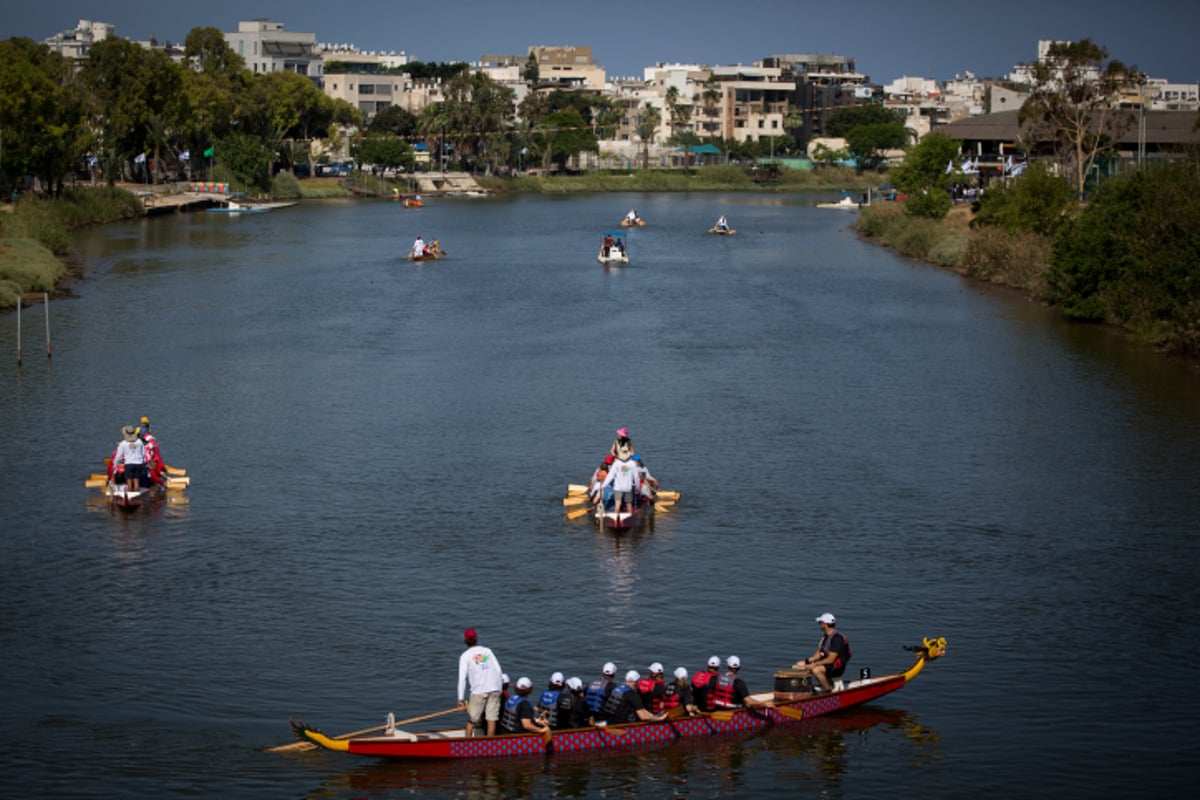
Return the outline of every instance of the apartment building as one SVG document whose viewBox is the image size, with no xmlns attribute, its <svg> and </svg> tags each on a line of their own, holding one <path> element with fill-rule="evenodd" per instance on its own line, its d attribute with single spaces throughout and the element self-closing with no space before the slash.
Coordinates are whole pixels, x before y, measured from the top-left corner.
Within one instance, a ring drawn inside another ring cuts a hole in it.
<svg viewBox="0 0 1200 800">
<path fill-rule="evenodd" d="M 75 29 L 60 32 L 42 41 L 52 51 L 68 59 L 79 62 L 87 59 L 91 46 L 96 42 L 115 36 L 115 25 L 108 23 L 80 19 Z"/>
<path fill-rule="evenodd" d="M 224 38 L 234 52 L 243 57 L 248 68 L 255 74 L 263 74 L 285 70 L 307 76 L 318 82 L 322 73 L 322 59 L 317 50 L 314 33 L 284 31 L 284 23 L 261 19 L 239 21 L 237 33 L 224 33 Z"/>
<path fill-rule="evenodd" d="M 539 88 L 555 85 L 559 88 L 585 88 L 597 91 L 603 90 L 605 83 L 605 71 L 592 61 L 592 48 L 587 46 L 531 46 L 528 53 L 535 58 L 538 68 L 538 80 Z"/>
</svg>

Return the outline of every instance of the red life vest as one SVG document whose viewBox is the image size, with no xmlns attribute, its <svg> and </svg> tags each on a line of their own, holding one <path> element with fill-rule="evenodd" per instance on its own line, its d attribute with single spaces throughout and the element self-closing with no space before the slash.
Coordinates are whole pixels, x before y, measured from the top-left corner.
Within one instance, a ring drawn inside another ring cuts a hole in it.
<svg viewBox="0 0 1200 800">
<path fill-rule="evenodd" d="M 711 688 L 717 677 L 716 674 L 705 669 L 694 674 L 692 681 L 693 692 L 697 707 L 702 711 L 713 711 L 713 701 Z"/>
<path fill-rule="evenodd" d="M 735 700 L 735 683 L 737 676 L 732 673 L 727 673 L 717 678 L 709 693 L 710 705 L 716 708 L 726 709 L 739 707 Z"/>
<path fill-rule="evenodd" d="M 662 706 L 663 710 L 670 710 L 680 705 L 681 701 L 681 696 L 679 692 L 679 687 L 677 683 L 673 682 L 665 686 L 664 693 L 662 700 Z"/>
<path fill-rule="evenodd" d="M 663 709 L 664 700 L 662 694 L 655 694 L 655 688 L 658 686 L 664 686 L 664 681 L 647 677 L 639 679 L 636 685 L 638 693 L 641 695 L 644 706 L 652 713 L 660 713 Z"/>
</svg>

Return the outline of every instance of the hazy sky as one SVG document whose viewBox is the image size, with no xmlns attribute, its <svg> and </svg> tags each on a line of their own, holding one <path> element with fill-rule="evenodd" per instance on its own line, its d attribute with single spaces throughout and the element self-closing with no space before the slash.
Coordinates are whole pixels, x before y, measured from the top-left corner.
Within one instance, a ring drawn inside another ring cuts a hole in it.
<svg viewBox="0 0 1200 800">
<path fill-rule="evenodd" d="M 1034 60 L 1038 39 L 1091 39 L 1107 48 L 1110 55 L 1153 76 L 1181 83 L 1200 83 L 1200 3 L 1190 0 L 1005 0 L 998 2 L 859 0 L 815 2 L 811 0 L 647 0 L 643 2 L 579 2 L 575 0 L 450 0 L 442 3 L 407 0 L 205 0 L 183 3 L 166 0 L 0 0 L 0 38 L 25 35 L 38 41 L 86 19 L 114 23 L 120 37 L 181 41 L 193 26 L 234 31 L 239 20 L 266 18 L 284 23 L 287 30 L 315 33 L 318 42 L 351 43 L 367 50 L 399 50 L 420 61 L 476 61 L 484 53 L 525 54 L 529 45 L 583 45 L 592 47 L 594 60 L 612 76 L 638 76 L 653 63 L 748 64 L 771 54 L 814 53 L 848 56 L 877 84 L 905 75 L 945 80 L 970 70 L 980 77 L 1004 77 L 1015 64 Z"/>
</svg>

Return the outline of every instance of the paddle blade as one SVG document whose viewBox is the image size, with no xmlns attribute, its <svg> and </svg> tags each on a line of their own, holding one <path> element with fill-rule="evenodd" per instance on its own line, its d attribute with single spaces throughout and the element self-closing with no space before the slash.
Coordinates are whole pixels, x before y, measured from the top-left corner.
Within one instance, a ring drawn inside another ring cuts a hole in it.
<svg viewBox="0 0 1200 800">
<path fill-rule="evenodd" d="M 589 498 L 585 495 L 577 495 L 573 496 L 564 497 L 561 503 L 565 506 L 577 506 L 581 504 L 590 503 Z"/>
<path fill-rule="evenodd" d="M 680 493 L 676 491 L 662 490 L 657 492 L 657 497 L 676 500 L 680 498 Z"/>
<path fill-rule="evenodd" d="M 722 710 L 718 711 L 715 711 L 708 714 L 709 717 L 715 720 L 722 721 L 728 721 L 732 720 L 736 712 L 732 710 Z"/>
<path fill-rule="evenodd" d="M 107 482 L 107 478 L 90 478 L 85 481 L 85 486 L 88 488 L 103 488 Z"/>
<path fill-rule="evenodd" d="M 568 484 L 568 494 L 577 493 L 586 493 L 589 487 L 585 485 L 575 484 Z"/>
<path fill-rule="evenodd" d="M 165 470 L 171 475 L 176 476 L 184 476 L 188 473 L 186 469 L 174 467 L 169 465 L 164 465 Z"/>
<path fill-rule="evenodd" d="M 775 709 L 783 716 L 796 720 L 802 720 L 804 717 L 802 709 L 788 706 L 776 706 Z"/>
<path fill-rule="evenodd" d="M 566 514 L 567 518 L 572 520 L 577 519 L 587 514 L 592 510 L 592 506 L 585 506 L 580 508 L 570 510 Z"/>
</svg>

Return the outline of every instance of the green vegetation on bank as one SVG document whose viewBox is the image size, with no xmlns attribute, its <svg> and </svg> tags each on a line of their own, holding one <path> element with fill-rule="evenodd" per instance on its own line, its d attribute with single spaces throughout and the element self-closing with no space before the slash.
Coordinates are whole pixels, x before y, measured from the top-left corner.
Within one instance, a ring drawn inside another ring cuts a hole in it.
<svg viewBox="0 0 1200 800">
<path fill-rule="evenodd" d="M 104 187 L 100 188 L 76 188 L 65 190 L 59 198 L 35 195 L 24 196 L 4 214 L 0 214 L 0 308 L 14 308 L 21 294 L 28 292 L 52 292 L 67 273 L 67 267 L 61 259 L 68 252 L 71 229 L 123 219 L 138 218 L 142 213 L 142 204 L 134 195 L 121 189 Z"/>
<path fill-rule="evenodd" d="M 576 174 L 555 174 L 540 176 L 520 175 L 512 177 L 476 177 L 481 186 L 499 192 L 546 193 L 718 191 L 776 191 L 785 192 L 834 190 L 839 189 L 863 190 L 878 183 L 876 177 L 858 175 L 851 169 L 836 167 L 807 171 L 780 169 L 776 177 L 758 181 L 744 168 L 734 165 L 696 167 L 685 172 L 678 170 L 597 170 Z"/>
<path fill-rule="evenodd" d="M 929 203 L 881 203 L 862 210 L 857 230 L 911 257 L 954 269 L 963 275 L 1020 289 L 1031 297 L 1055 306 L 1071 319 L 1119 326 L 1162 351 L 1200 357 L 1200 176 L 1195 159 L 1141 168 L 1103 183 L 1084 205 L 1076 203 L 1074 186 L 1065 179 L 1038 168 L 1011 184 L 989 188 L 973 211 L 962 205 L 940 219 L 922 215 Z"/>
</svg>

